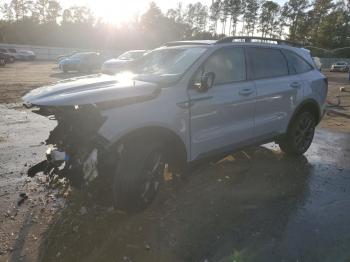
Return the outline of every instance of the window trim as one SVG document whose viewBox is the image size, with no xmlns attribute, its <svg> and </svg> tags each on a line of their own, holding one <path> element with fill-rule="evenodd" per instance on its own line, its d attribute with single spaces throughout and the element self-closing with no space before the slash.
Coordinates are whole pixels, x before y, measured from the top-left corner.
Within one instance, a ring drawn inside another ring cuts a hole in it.
<svg viewBox="0 0 350 262">
<path fill-rule="evenodd" d="M 225 85 L 240 83 L 250 81 L 248 77 L 249 76 L 248 71 L 247 58 L 247 54 L 245 46 L 225 46 L 218 49 L 217 49 L 204 60 L 200 65 L 193 75 L 191 76 L 189 84 L 190 89 L 192 89 L 194 84 L 194 79 L 198 71 L 202 70 L 205 63 L 214 55 L 218 52 L 223 50 L 226 49 L 232 49 L 239 48 L 243 50 L 244 59 L 245 63 L 245 79 L 243 80 L 231 81 L 223 83 L 218 84 L 214 84 L 212 88 L 217 87 L 219 87 Z"/>
<path fill-rule="evenodd" d="M 282 51 L 280 48 L 271 47 L 259 46 L 246 46 L 247 57 L 249 64 L 249 80 L 254 81 L 258 80 L 269 79 L 280 78 L 285 77 L 290 75 L 289 68 L 288 60 L 287 60 Z M 250 59 L 251 57 L 249 53 L 249 48 L 265 49 L 269 49 L 278 50 L 281 54 L 286 63 L 288 73 L 283 75 L 274 76 L 270 76 L 266 77 L 255 78 L 253 73 L 252 66 Z"/>
<path fill-rule="evenodd" d="M 287 61 L 289 71 L 291 66 L 292 67 L 293 67 L 295 72 L 296 73 L 291 73 L 290 71 L 290 75 L 297 75 L 306 73 L 314 70 L 314 66 L 313 66 L 301 56 L 295 52 L 291 51 L 292 50 L 281 49 L 282 53 Z M 300 73 L 297 73 L 296 69 L 294 67 L 295 66 L 289 65 L 289 63 L 288 59 L 285 53 L 289 52 L 293 54 L 299 58 L 307 64 L 310 68 L 310 70 Z"/>
</svg>

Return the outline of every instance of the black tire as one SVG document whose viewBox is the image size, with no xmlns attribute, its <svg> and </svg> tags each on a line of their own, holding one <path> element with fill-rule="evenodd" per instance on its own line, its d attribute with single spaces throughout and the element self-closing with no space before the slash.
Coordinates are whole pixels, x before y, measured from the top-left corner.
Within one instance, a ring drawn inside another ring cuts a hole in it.
<svg viewBox="0 0 350 262">
<path fill-rule="evenodd" d="M 307 151 L 311 144 L 313 139 L 316 125 L 316 120 L 314 115 L 308 111 L 303 111 L 296 116 L 293 121 L 290 125 L 285 136 L 279 141 L 279 145 L 280 149 L 288 155 L 295 156 L 299 156 L 303 154 Z"/>
<path fill-rule="evenodd" d="M 115 207 L 121 209 L 129 211 L 136 211 L 144 208 L 152 202 L 156 195 L 163 180 L 164 166 L 165 168 L 163 144 L 155 139 L 143 139 L 140 137 L 134 137 L 123 144 L 123 147 L 113 180 L 113 202 Z"/>
<path fill-rule="evenodd" d="M 6 60 L 1 58 L 0 61 L 0 66 L 5 66 L 6 64 Z"/>
</svg>

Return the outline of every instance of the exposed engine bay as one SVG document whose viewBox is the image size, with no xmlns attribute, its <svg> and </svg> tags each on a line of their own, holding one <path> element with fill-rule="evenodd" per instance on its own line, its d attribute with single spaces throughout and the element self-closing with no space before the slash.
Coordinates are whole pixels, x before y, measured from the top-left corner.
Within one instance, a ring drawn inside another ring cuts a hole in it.
<svg viewBox="0 0 350 262">
<path fill-rule="evenodd" d="M 88 185 L 98 177 L 98 164 L 104 161 L 100 158 L 106 150 L 104 141 L 97 135 L 97 131 L 105 120 L 101 115 L 99 109 L 93 105 L 86 105 L 82 106 L 46 107 L 42 107 L 33 110 L 33 112 L 57 121 L 57 126 L 51 131 L 49 136 L 45 142 L 49 147 L 46 153 L 46 159 L 36 165 L 31 167 L 28 171 L 28 176 L 33 177 L 38 173 L 42 172 L 51 178 L 55 176 L 61 178 L 65 177 L 76 186 Z"/>
</svg>

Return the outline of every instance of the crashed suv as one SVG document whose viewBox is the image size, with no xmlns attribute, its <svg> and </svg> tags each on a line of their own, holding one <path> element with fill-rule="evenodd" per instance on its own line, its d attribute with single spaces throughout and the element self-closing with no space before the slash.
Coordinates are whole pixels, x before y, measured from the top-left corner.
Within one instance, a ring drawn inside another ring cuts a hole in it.
<svg viewBox="0 0 350 262">
<path fill-rule="evenodd" d="M 246 146 L 275 141 L 286 154 L 297 156 L 306 152 L 312 142 L 316 126 L 322 118 L 328 87 L 327 78 L 318 71 L 308 51 L 287 41 L 246 37 L 230 37 L 215 41 L 171 42 L 145 55 L 127 71 L 112 75 L 99 74 L 65 80 L 52 85 L 33 90 L 23 97 L 24 105 L 36 113 L 57 121 L 57 125 L 45 142 L 50 146 L 45 160 L 29 169 L 28 174 L 33 177 L 38 172 L 67 178 L 74 184 L 85 188 L 103 181 L 102 191 L 109 192 L 117 208 L 127 209 L 146 206 L 153 200 L 166 172 L 180 173 L 187 169 L 188 164 L 213 155 L 228 153 Z"/>
</svg>

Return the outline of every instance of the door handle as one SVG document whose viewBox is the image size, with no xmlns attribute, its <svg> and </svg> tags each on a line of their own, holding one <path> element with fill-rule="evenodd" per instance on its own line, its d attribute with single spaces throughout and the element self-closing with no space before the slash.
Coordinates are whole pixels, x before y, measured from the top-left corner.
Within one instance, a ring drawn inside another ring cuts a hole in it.
<svg viewBox="0 0 350 262">
<path fill-rule="evenodd" d="M 254 90 L 250 88 L 247 88 L 243 89 L 240 91 L 239 92 L 240 95 L 244 96 L 248 96 L 254 92 Z"/>
<path fill-rule="evenodd" d="M 289 85 L 293 88 L 300 88 L 301 86 L 302 85 L 298 82 L 294 82 Z"/>
</svg>

